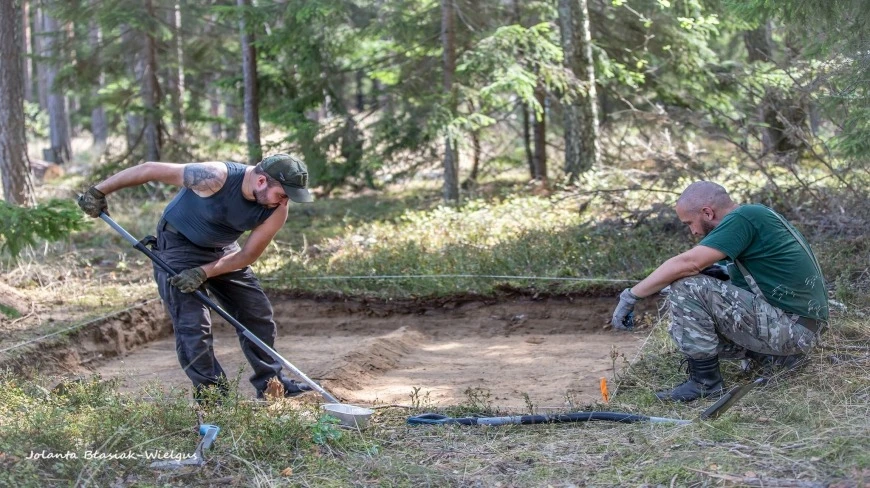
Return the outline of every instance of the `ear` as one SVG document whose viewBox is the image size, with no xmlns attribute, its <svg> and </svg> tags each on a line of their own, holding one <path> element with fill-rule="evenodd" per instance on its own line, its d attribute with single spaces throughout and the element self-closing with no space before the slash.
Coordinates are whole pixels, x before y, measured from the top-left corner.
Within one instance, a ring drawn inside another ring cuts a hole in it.
<svg viewBox="0 0 870 488">
<path fill-rule="evenodd" d="M 715 219 L 715 211 L 710 207 L 702 207 L 701 212 L 701 213 L 705 220 L 711 221 Z"/>
<path fill-rule="evenodd" d="M 255 182 L 255 185 L 258 190 L 260 190 L 266 186 L 267 186 L 267 179 L 265 175 L 257 175 L 257 178 Z"/>
</svg>

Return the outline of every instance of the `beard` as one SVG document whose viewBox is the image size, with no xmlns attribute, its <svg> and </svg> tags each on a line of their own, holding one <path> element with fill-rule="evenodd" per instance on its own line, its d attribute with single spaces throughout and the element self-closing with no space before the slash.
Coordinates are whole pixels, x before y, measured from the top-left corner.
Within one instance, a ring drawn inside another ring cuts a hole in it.
<svg viewBox="0 0 870 488">
<path fill-rule="evenodd" d="M 268 187 L 263 190 L 258 190 L 254 189 L 253 192 L 257 204 L 258 204 L 267 208 L 273 208 L 277 207 L 277 204 L 270 204 L 268 201 Z"/>
<path fill-rule="evenodd" d="M 703 232 L 703 236 L 707 236 L 716 226 L 711 222 L 706 221 L 702 221 L 701 223 L 701 227 Z"/>
</svg>

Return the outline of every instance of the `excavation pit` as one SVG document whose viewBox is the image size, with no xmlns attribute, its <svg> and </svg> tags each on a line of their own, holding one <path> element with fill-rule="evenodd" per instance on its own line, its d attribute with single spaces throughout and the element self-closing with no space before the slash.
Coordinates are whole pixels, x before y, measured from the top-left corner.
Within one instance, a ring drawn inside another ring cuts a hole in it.
<svg viewBox="0 0 870 488">
<path fill-rule="evenodd" d="M 506 409 L 523 409 L 529 406 L 564 408 L 569 401 L 578 404 L 598 400 L 600 377 L 612 378 L 614 362 L 618 368 L 635 356 L 644 333 L 615 333 L 604 329 L 616 300 L 612 298 L 516 298 L 508 301 L 460 299 L 424 303 L 383 301 L 302 299 L 272 296 L 279 336 L 274 347 L 280 354 L 344 402 L 367 405 L 396 404 L 427 406 L 448 406 L 473 400 Z M 169 335 L 90 369 L 106 378 L 119 378 L 122 390 L 141 391 L 147 383 L 156 381 L 165 387 L 190 388 L 190 383 L 177 362 L 174 337 Z M 254 397 L 254 389 L 247 380 L 251 372 L 240 351 L 236 332 L 231 326 L 215 316 L 214 343 L 217 358 L 229 376 L 239 376 L 241 393 Z"/>
</svg>

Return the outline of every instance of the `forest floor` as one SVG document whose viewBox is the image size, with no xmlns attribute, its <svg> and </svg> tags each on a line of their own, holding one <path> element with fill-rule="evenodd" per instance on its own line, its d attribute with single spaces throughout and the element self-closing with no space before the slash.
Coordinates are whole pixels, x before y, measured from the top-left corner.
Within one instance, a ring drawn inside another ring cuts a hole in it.
<svg viewBox="0 0 870 488">
<path fill-rule="evenodd" d="M 870 325 L 866 305 L 866 234 L 816 242 L 824 265 L 838 280 L 832 328 L 805 368 L 754 390 L 720 419 L 686 425 L 606 422 L 492 427 L 407 425 L 409 415 L 433 412 L 454 416 L 519 414 L 603 410 L 694 420 L 712 401 L 678 405 L 658 402 L 652 392 L 683 380 L 684 374 L 666 332 L 666 318 L 650 300 L 635 333 L 618 335 L 604 327 L 621 283 L 530 283 L 518 279 L 348 280 L 300 281 L 300 276 L 383 274 L 456 273 L 607 277 L 633 280 L 690 241 L 663 235 L 648 243 L 671 224 L 653 219 L 626 234 L 606 225 L 589 227 L 577 220 L 576 200 L 556 196 L 538 208 L 535 198 L 480 203 L 460 216 L 437 207 L 438 189 L 421 188 L 378 196 L 361 194 L 338 198 L 296 213 L 257 268 L 274 302 L 279 331 L 278 351 L 345 401 L 376 408 L 368 429 L 341 429 L 320 412 L 316 393 L 267 404 L 254 401 L 233 331 L 224 323 L 215 324 L 217 354 L 232 377 L 230 399 L 198 413 L 222 429 L 203 467 L 167 471 L 150 468 L 151 457 L 190 453 L 197 442 L 197 411 L 191 401 L 187 381 L 176 361 L 171 331 L 151 281 L 150 264 L 100 223 L 65 242 L 31 250 L 4 268 L 4 280 L 30 304 L 25 313 L 0 321 L 0 326 L 0 475 L 1 486 L 709 486 L 854 487 L 870 485 Z M 115 218 L 137 237 L 151 232 L 163 202 L 133 198 L 113 201 Z M 756 376 L 726 362 L 723 370 L 729 386 L 749 381 Z M 463 242 L 445 242 L 433 221 L 451 227 Z M 69 179 L 52 190 L 71 194 L 80 181 Z M 610 381 L 609 403 L 601 399 L 599 378 Z M 406 234 L 431 239 L 416 247 L 401 240 Z M 511 187 L 496 183 L 489 193 L 507 195 Z M 534 269 L 538 262 L 554 263 L 552 268 Z M 463 227 L 468 220 L 478 220 L 478 227 Z"/>
</svg>

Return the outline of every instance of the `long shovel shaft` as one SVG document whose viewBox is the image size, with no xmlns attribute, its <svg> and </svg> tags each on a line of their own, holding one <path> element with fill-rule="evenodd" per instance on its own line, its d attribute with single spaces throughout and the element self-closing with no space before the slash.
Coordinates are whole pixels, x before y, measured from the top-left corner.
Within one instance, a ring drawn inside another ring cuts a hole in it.
<svg viewBox="0 0 870 488">
<path fill-rule="evenodd" d="M 202 290 L 197 290 L 192 294 L 201 302 L 216 312 L 240 332 L 245 337 L 287 369 L 293 372 L 331 403 L 340 403 L 340 401 L 320 386 L 250 331 L 213 301 Z M 100 218 L 115 230 L 126 240 L 171 276 L 178 274 L 169 265 L 153 252 L 142 242 L 134 237 L 105 213 L 101 213 Z"/>
</svg>

